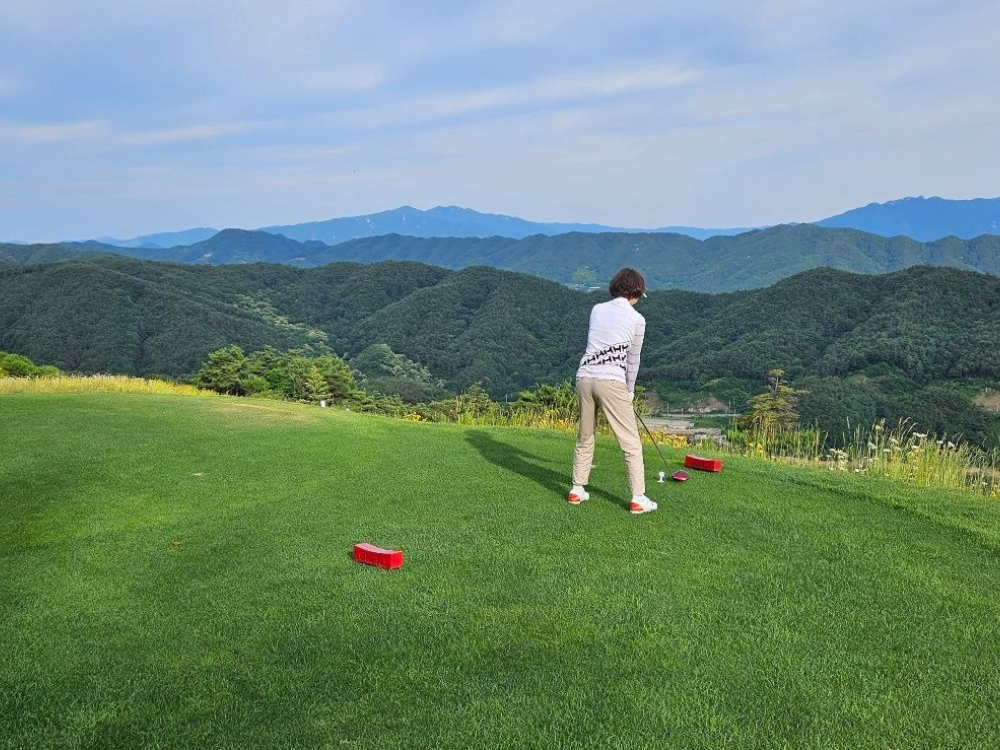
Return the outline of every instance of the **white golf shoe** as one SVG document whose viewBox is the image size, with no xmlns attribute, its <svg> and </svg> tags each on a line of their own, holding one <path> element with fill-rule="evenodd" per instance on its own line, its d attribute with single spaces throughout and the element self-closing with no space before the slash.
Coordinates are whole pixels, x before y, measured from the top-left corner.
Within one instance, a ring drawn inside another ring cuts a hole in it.
<svg viewBox="0 0 1000 750">
<path fill-rule="evenodd" d="M 629 512 L 632 514 L 641 514 L 651 512 L 657 509 L 657 504 L 644 495 L 633 496 L 633 497 L 629 507 Z"/>
</svg>

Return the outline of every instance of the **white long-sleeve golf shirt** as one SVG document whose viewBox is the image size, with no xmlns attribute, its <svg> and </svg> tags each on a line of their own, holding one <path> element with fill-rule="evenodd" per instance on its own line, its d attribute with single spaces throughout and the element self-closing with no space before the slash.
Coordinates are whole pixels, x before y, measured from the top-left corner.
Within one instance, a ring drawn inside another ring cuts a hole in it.
<svg viewBox="0 0 1000 750">
<path fill-rule="evenodd" d="M 591 313 L 586 352 L 576 373 L 577 378 L 591 378 L 603 380 L 612 380 L 624 383 L 629 391 L 633 391 L 638 370 L 645 329 L 645 320 L 624 297 L 620 297 L 594 306 Z"/>
</svg>

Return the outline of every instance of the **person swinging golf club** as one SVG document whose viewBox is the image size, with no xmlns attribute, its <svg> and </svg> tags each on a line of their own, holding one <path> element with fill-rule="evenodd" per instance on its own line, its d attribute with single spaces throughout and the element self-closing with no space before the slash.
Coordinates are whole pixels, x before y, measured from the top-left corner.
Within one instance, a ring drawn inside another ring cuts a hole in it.
<svg viewBox="0 0 1000 750">
<path fill-rule="evenodd" d="M 645 331 L 645 318 L 633 308 L 639 300 L 645 297 L 645 279 L 633 268 L 622 268 L 612 279 L 609 286 L 611 300 L 594 306 L 591 312 L 586 350 L 576 374 L 576 389 L 581 414 L 573 461 L 572 487 L 568 496 L 569 503 L 576 505 L 590 498 L 586 488 L 593 461 L 597 412 L 597 406 L 603 411 L 624 456 L 632 498 L 628 509 L 633 515 L 655 511 L 658 505 L 646 497 L 642 446 L 633 409 L 634 389 Z"/>
</svg>

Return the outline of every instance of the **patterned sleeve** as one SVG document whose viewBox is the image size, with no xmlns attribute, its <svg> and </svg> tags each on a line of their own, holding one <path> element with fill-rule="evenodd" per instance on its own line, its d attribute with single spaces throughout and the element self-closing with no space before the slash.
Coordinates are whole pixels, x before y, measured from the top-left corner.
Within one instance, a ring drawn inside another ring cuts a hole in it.
<svg viewBox="0 0 1000 750">
<path fill-rule="evenodd" d="M 628 350 L 626 373 L 626 383 L 627 387 L 630 392 L 634 391 L 635 383 L 639 366 L 641 351 L 644 339 L 645 323 L 645 319 L 640 316 L 637 320 L 635 324 L 633 340 Z"/>
</svg>

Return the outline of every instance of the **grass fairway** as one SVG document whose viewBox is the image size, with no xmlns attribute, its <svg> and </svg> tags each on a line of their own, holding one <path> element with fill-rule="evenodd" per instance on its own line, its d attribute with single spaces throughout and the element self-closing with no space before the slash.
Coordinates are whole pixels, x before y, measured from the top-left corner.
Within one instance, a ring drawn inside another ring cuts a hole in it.
<svg viewBox="0 0 1000 750">
<path fill-rule="evenodd" d="M 721 475 L 695 474 L 687 484 L 649 485 L 661 511 L 637 518 L 625 513 L 625 473 L 615 444 L 599 443 L 590 501 L 577 508 L 564 503 L 573 439 L 565 434 L 410 423 L 282 403 L 118 394 L 0 396 L 0 741 L 11 747 L 843 747 L 995 747 L 1000 715 L 1000 506 L 970 497 L 861 482 L 859 478 L 729 458 Z M 350 560 L 351 545 L 360 540 L 405 549 L 406 565 L 394 573 L 358 565 Z M 655 452 L 649 451 L 646 474 L 656 475 Z"/>
</svg>

